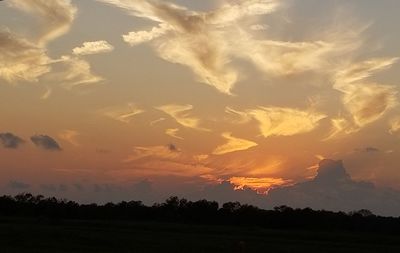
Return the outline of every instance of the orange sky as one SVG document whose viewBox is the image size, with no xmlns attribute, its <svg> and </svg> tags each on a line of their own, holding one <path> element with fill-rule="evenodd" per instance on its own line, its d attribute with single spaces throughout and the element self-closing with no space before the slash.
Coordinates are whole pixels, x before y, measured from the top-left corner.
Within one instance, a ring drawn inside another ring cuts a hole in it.
<svg viewBox="0 0 400 253">
<path fill-rule="evenodd" d="M 238 189 L 247 187 L 264 194 L 271 187 L 294 184 L 315 176 L 318 162 L 324 158 L 343 159 L 353 178 L 400 189 L 400 175 L 396 163 L 399 151 L 400 125 L 398 95 L 400 37 L 397 31 L 399 2 L 394 0 L 374 1 L 326 1 L 305 0 L 301 3 L 289 0 L 187 1 L 135 0 L 100 0 L 80 1 L 58 0 L 7 0 L 0 3 L 0 182 L 5 192 L 14 190 L 7 188 L 10 182 L 20 182 L 38 189 L 45 185 L 110 185 L 119 188 L 149 179 L 162 192 L 184 191 L 192 187 L 201 187 L 228 181 Z"/>
</svg>

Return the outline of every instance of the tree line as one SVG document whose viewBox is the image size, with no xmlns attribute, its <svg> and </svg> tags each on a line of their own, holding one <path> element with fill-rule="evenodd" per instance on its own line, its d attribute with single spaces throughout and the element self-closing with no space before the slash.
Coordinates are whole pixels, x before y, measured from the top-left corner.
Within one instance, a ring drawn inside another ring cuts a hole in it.
<svg viewBox="0 0 400 253">
<path fill-rule="evenodd" d="M 220 205 L 216 202 L 207 200 L 191 201 L 176 197 L 170 197 L 163 203 L 157 203 L 151 206 L 146 206 L 140 201 L 123 201 L 119 203 L 108 203 L 103 205 L 95 204 L 80 204 L 73 201 L 52 197 L 46 198 L 41 195 L 34 195 L 26 193 L 13 196 L 0 196 L 0 217 L 18 217 L 57 220 L 71 219 L 78 220 L 136 221 L 170 222 L 215 225 L 250 226 L 274 229 L 343 230 L 400 234 L 400 218 L 377 216 L 367 210 L 361 210 L 348 213 L 319 210 L 313 210 L 309 208 L 297 209 L 286 206 L 276 207 L 272 210 L 264 210 L 251 205 L 243 204 L 236 202 L 230 202 Z"/>
</svg>

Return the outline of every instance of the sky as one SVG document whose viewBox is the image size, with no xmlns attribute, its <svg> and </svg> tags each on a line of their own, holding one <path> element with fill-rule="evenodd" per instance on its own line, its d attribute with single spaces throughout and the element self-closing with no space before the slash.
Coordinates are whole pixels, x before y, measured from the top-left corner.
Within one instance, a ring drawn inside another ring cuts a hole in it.
<svg viewBox="0 0 400 253">
<path fill-rule="evenodd" d="M 212 189 L 221 188 L 238 200 L 249 192 L 253 199 L 265 198 L 272 189 L 293 187 L 318 177 L 323 159 L 342 160 L 347 172 L 354 182 L 367 182 L 380 189 L 400 190 L 400 174 L 397 163 L 400 150 L 399 79 L 400 34 L 398 30 L 400 1 L 394 0 L 333 0 L 329 1 L 309 0 L 92 0 L 85 1 L 68 0 L 0 0 L 0 191 L 5 194 L 29 191 L 69 198 L 83 202 L 116 201 L 129 198 L 157 201 L 170 195 L 191 196 L 195 198 L 213 197 Z"/>
</svg>

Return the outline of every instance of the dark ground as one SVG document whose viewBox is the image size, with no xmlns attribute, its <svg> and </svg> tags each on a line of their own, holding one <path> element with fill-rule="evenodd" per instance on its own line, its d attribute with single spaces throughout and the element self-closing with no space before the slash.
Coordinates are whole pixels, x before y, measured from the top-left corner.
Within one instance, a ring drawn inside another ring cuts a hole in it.
<svg viewBox="0 0 400 253">
<path fill-rule="evenodd" d="M 172 252 L 203 252 L 207 253 L 218 252 L 294 252 L 321 253 L 338 252 L 342 253 L 349 252 L 377 252 L 381 253 L 390 252 L 400 252 L 400 236 L 354 232 L 285 230 L 269 230 L 260 228 L 244 227 L 191 225 L 164 223 L 141 222 L 69 221 L 57 221 L 45 219 L 41 220 L 35 219 L 8 219 L 0 219 L 0 252 L 7 253 L 41 252 L 55 253 L 78 252 L 93 253 Z"/>
</svg>

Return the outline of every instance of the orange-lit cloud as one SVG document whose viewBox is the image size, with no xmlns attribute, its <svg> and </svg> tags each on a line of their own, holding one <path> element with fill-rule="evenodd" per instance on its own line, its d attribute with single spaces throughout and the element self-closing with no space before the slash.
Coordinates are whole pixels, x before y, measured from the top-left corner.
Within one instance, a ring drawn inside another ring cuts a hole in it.
<svg viewBox="0 0 400 253">
<path fill-rule="evenodd" d="M 277 136 L 292 136 L 298 134 L 306 133 L 311 131 L 318 127 L 318 122 L 322 119 L 326 117 L 324 114 L 316 112 L 309 110 L 304 111 L 296 109 L 288 108 L 266 107 L 259 107 L 261 108 L 249 111 L 249 113 L 253 118 L 259 122 L 259 127 L 261 132 L 264 137 Z"/>
<path fill-rule="evenodd" d="M 389 123 L 390 123 L 389 133 L 392 134 L 397 134 L 400 130 L 400 118 L 398 117 L 391 119 Z"/>
<path fill-rule="evenodd" d="M 145 112 L 144 110 L 139 108 L 133 104 L 126 104 L 128 105 L 110 107 L 99 111 L 99 113 L 108 117 L 115 120 L 125 123 L 130 123 L 134 118 L 136 116 Z"/>
<path fill-rule="evenodd" d="M 77 138 L 80 134 L 79 132 L 72 130 L 63 130 L 58 136 L 60 139 L 65 141 L 75 146 L 80 146 L 79 142 L 78 142 Z"/>
<path fill-rule="evenodd" d="M 224 133 L 223 132 L 222 137 L 227 140 L 227 143 L 217 147 L 213 152 L 214 155 L 221 155 L 237 151 L 240 151 L 249 149 L 258 145 L 257 143 L 247 140 L 234 137 L 233 137 L 231 133 Z"/>
<path fill-rule="evenodd" d="M 281 178 L 258 178 L 238 177 L 233 177 L 229 179 L 229 182 L 235 185 L 235 189 L 243 189 L 246 187 L 254 190 L 261 194 L 265 194 L 269 191 L 268 190 L 274 187 L 281 186 L 289 185 L 291 182 L 290 180 L 286 180 Z"/>
<path fill-rule="evenodd" d="M 170 136 L 177 139 L 184 140 L 184 138 L 179 136 L 178 134 L 179 130 L 178 128 L 173 128 L 171 129 L 167 129 L 165 133 L 166 133 L 166 135 Z"/>
<path fill-rule="evenodd" d="M 185 127 L 194 129 L 198 130 L 207 131 L 207 129 L 201 127 L 200 124 L 200 119 L 195 117 L 191 116 L 189 112 L 193 109 L 193 105 L 183 105 L 172 104 L 168 105 L 164 105 L 155 108 L 165 113 L 171 117 L 179 124 Z"/>
</svg>

